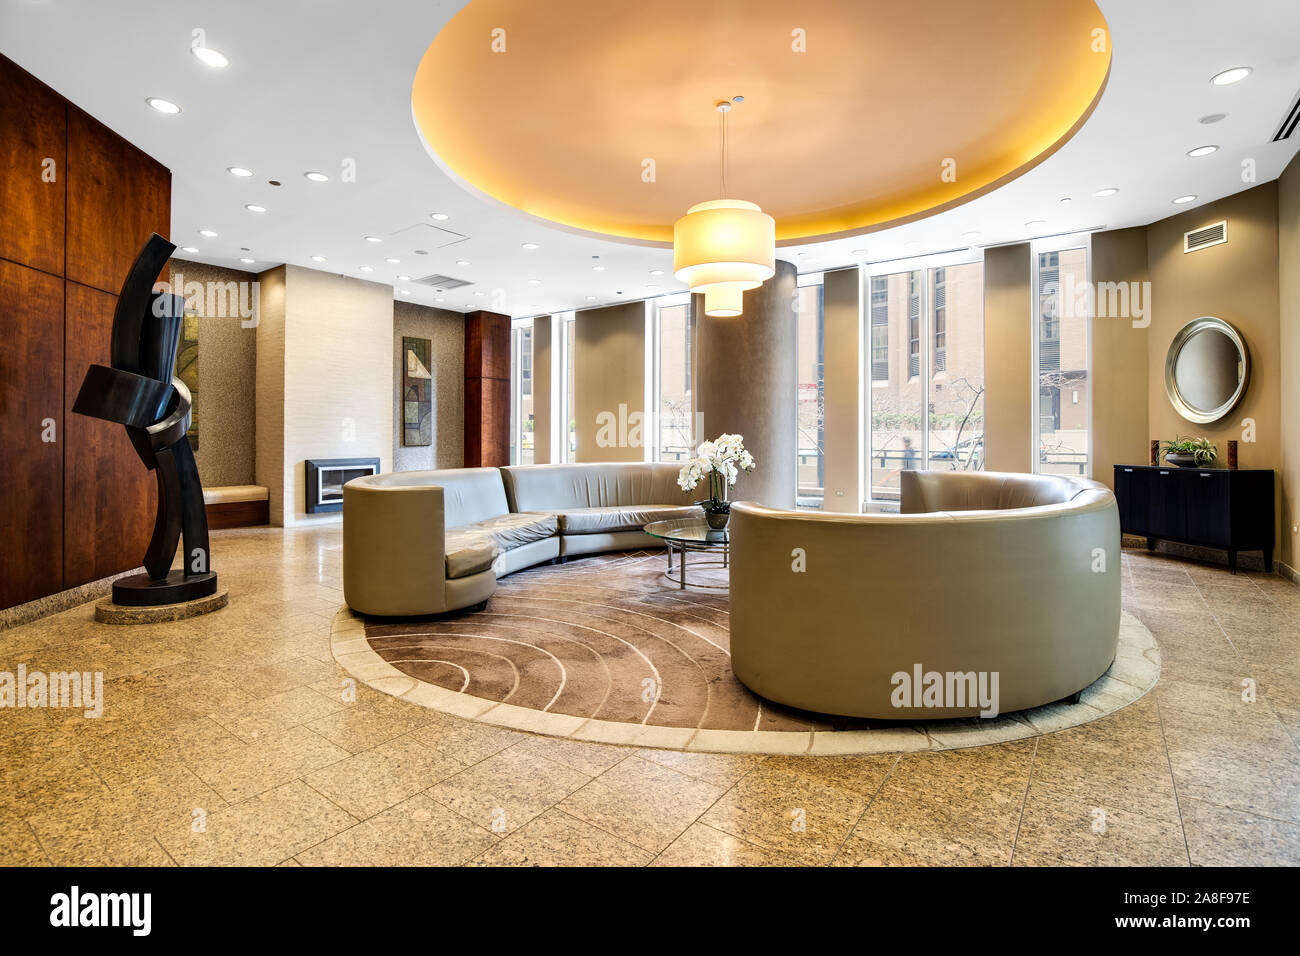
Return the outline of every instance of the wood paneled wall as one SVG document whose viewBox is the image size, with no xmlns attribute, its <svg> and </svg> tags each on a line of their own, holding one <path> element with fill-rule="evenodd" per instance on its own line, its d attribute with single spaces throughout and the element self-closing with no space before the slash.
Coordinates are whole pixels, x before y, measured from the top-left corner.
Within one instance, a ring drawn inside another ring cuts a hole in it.
<svg viewBox="0 0 1300 956">
<path fill-rule="evenodd" d="M 509 465 L 510 393 L 510 337 L 511 325 L 509 316 L 483 311 L 478 311 L 465 314 L 464 462 L 466 467 Z"/>
<path fill-rule="evenodd" d="M 167 236 L 170 228 L 170 171 L 0 55 L 0 252 L 0 458 L 6 465 L 4 504 L 0 517 L 0 608 L 9 607 L 139 566 L 152 529 L 156 494 L 154 477 L 140 464 L 122 428 L 70 413 L 88 364 L 108 364 L 112 316 L 120 286 L 135 256 L 152 231 Z"/>
</svg>

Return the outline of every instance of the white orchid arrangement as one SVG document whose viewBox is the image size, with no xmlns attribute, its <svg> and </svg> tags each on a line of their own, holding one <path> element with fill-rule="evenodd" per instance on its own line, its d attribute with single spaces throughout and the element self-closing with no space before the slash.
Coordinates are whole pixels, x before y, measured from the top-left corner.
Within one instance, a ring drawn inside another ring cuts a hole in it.
<svg viewBox="0 0 1300 956">
<path fill-rule="evenodd" d="M 754 470 L 755 462 L 751 453 L 745 449 L 742 436 L 738 434 L 723 434 L 713 441 L 705 441 L 697 448 L 695 456 L 681 468 L 678 479 L 679 486 L 686 491 L 692 491 L 707 477 L 709 484 L 710 499 L 705 505 L 707 511 L 727 511 L 729 507 L 726 503 L 726 489 L 735 484 L 741 471 L 748 472 Z"/>
</svg>

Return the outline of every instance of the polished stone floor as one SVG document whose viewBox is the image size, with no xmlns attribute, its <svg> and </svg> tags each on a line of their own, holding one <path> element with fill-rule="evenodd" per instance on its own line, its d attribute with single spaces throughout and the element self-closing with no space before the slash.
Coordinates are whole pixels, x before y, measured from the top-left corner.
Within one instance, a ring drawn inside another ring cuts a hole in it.
<svg viewBox="0 0 1300 956">
<path fill-rule="evenodd" d="M 1125 554 L 1125 607 L 1147 625 L 1160 645 L 1163 670 L 1157 689 L 1126 709 L 1086 725 L 1027 741 L 964 750 L 857 757 L 787 757 L 684 753 L 555 740 L 451 718 L 356 685 L 330 658 L 328 629 L 341 602 L 341 532 L 336 528 L 293 532 L 265 529 L 214 534 L 214 554 L 231 606 L 210 616 L 172 624 L 125 627 L 95 624 L 90 605 L 0 633 L 0 672 L 103 671 L 104 714 L 95 720 L 69 709 L 0 709 L 0 864 L 354 864 L 726 864 L 745 865 L 1002 864 L 1300 864 L 1300 589 L 1280 578 L 1226 571 L 1133 551 Z"/>
</svg>

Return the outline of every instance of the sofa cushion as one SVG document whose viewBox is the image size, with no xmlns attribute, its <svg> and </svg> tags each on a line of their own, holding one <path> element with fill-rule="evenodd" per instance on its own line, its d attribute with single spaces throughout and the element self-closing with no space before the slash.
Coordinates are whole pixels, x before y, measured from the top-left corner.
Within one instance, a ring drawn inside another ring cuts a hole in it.
<svg viewBox="0 0 1300 956">
<path fill-rule="evenodd" d="M 465 577 L 490 569 L 500 553 L 501 549 L 490 534 L 470 528 L 455 528 L 446 531 L 444 537 L 444 547 L 446 570 L 446 578 L 453 579 Z"/>
<path fill-rule="evenodd" d="M 471 530 L 488 534 L 502 550 L 509 550 L 558 534 L 558 525 L 556 515 L 552 514 L 526 513 L 510 513 L 487 518 L 468 526 L 464 530 Z"/>
<path fill-rule="evenodd" d="M 695 506 L 653 505 L 639 505 L 572 509 L 564 510 L 558 513 L 560 532 L 568 535 L 601 534 L 625 531 L 640 531 L 647 524 L 654 521 L 701 516 L 701 510 Z"/>
</svg>

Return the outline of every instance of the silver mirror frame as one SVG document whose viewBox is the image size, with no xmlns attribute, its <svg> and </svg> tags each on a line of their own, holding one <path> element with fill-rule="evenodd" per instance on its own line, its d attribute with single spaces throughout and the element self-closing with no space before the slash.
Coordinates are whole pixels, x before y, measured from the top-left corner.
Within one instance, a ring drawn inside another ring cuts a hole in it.
<svg viewBox="0 0 1300 956">
<path fill-rule="evenodd" d="M 1217 421 L 1229 414 L 1242 398 L 1249 384 L 1251 368 L 1248 348 L 1238 331 L 1229 323 L 1217 317 L 1202 316 L 1186 324 L 1175 336 L 1168 349 L 1165 365 L 1165 387 L 1167 396 L 1177 412 L 1188 421 L 1204 424 Z M 1187 403 L 1178 388 L 1175 376 L 1177 361 L 1183 346 L 1193 335 L 1206 330 L 1217 331 L 1226 336 L 1236 347 L 1241 365 L 1241 374 L 1235 391 L 1223 404 L 1211 410 L 1199 410 Z"/>
</svg>

